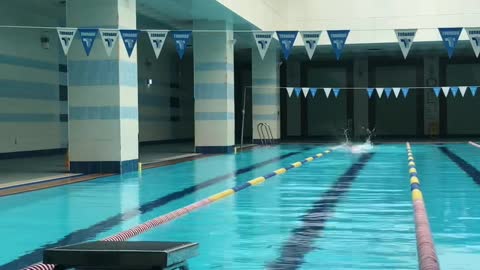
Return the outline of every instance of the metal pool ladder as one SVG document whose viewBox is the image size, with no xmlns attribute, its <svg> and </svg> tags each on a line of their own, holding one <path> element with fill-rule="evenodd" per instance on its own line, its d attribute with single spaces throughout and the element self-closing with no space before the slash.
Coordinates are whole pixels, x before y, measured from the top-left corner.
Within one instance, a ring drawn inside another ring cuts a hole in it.
<svg viewBox="0 0 480 270">
<path fill-rule="evenodd" d="M 257 126 L 257 131 L 259 135 L 260 141 L 262 145 L 271 144 L 275 143 L 274 142 L 274 139 L 272 131 L 270 126 L 266 123 L 259 123 Z"/>
</svg>

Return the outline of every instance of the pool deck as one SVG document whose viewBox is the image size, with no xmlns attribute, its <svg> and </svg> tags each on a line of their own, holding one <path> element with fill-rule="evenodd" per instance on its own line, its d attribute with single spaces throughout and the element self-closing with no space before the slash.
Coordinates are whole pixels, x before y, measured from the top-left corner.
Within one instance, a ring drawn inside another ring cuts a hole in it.
<svg viewBox="0 0 480 270">
<path fill-rule="evenodd" d="M 65 154 L 56 154 L 54 155 L 0 160 L 0 196 L 4 196 L 41 189 L 90 180 L 111 175 L 113 174 L 89 174 L 89 175 L 69 173 L 66 167 Z M 194 148 L 193 143 L 173 143 L 171 144 L 165 144 L 143 145 L 139 147 L 140 161 L 144 169 L 172 165 L 177 163 L 189 161 L 210 156 L 193 153 Z M 244 145 L 244 151 L 255 146 L 253 145 Z"/>
</svg>

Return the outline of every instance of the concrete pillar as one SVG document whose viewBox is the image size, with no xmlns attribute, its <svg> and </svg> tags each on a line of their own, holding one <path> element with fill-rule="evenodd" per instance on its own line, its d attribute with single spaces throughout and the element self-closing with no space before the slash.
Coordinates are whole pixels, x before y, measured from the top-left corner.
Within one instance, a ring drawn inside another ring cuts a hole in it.
<svg viewBox="0 0 480 270">
<path fill-rule="evenodd" d="M 252 116 L 253 120 L 252 124 L 253 128 L 253 136 L 254 142 L 258 142 L 260 137 L 257 131 L 257 125 L 260 123 L 267 123 L 271 128 L 273 137 L 276 141 L 280 139 L 280 101 L 279 76 L 278 54 L 273 42 L 263 60 L 260 57 L 258 50 L 252 49 Z"/>
<path fill-rule="evenodd" d="M 428 136 L 438 136 L 440 132 L 440 119 L 439 106 L 440 108 L 439 99 L 435 95 L 431 89 L 424 89 L 424 134 Z M 424 86 L 431 87 L 438 86 L 440 81 L 439 56 L 424 56 Z"/>
<path fill-rule="evenodd" d="M 354 106 L 353 110 L 354 133 L 356 139 L 360 139 L 366 134 L 362 127 L 368 127 L 368 95 L 366 90 L 361 90 L 357 89 L 354 90 L 353 105 Z M 363 57 L 359 58 L 355 58 L 353 65 L 353 87 L 367 88 L 369 83 L 368 80 L 369 75 L 368 70 L 368 57 Z"/>
<path fill-rule="evenodd" d="M 110 58 L 106 53 L 104 46 L 98 36 L 89 56 L 86 56 L 80 40 L 74 40 L 68 56 L 69 98 L 69 152 L 72 172 L 81 173 L 123 173 L 137 170 L 138 166 L 138 93 L 137 70 L 137 58 L 136 49 L 129 58 L 120 36 Z M 67 5 L 67 26 L 71 27 L 125 29 L 136 29 L 136 0 L 68 0 Z"/>
<path fill-rule="evenodd" d="M 193 34 L 194 68 L 195 114 L 195 148 L 197 153 L 230 153 L 234 151 L 235 138 L 234 95 L 234 51 L 233 32 L 229 26 L 224 24 L 222 32 L 196 32 Z M 206 27 L 212 23 L 200 22 L 195 22 L 195 29 Z M 216 26 L 218 30 L 218 24 Z"/>
<path fill-rule="evenodd" d="M 301 128 L 301 98 L 296 98 L 294 92 L 291 97 L 287 98 L 286 105 L 287 115 L 286 120 L 287 118 L 286 126 L 287 124 L 287 137 L 297 137 L 302 135 Z M 285 62 L 286 66 L 286 83 L 288 87 L 299 87 L 306 86 L 301 84 L 301 67 L 300 62 L 294 60 L 290 60 Z M 321 88 L 317 91 L 323 91 Z M 319 92 L 317 95 L 321 93 Z"/>
</svg>

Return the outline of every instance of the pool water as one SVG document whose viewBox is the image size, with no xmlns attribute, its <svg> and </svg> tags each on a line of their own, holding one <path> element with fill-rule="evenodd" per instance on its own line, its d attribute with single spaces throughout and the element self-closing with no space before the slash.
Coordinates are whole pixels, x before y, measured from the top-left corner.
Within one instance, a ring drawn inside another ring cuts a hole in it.
<svg viewBox="0 0 480 270">
<path fill-rule="evenodd" d="M 369 153 L 352 153 L 338 150 L 305 165 L 269 179 L 263 185 L 250 187 L 238 193 L 136 237 L 129 241 L 191 241 L 200 243 L 200 254 L 189 262 L 192 269 L 417 269 L 416 243 L 405 144 L 386 144 L 377 146 Z M 0 269 L 18 269 L 40 261 L 43 248 L 105 238 L 151 219 L 305 158 L 328 149 L 328 145 L 282 145 L 274 147 L 260 148 L 235 155 L 216 156 L 170 166 L 146 170 L 141 174 L 133 173 L 0 198 L 0 234 L 1 240 Z M 466 144 L 412 144 L 415 158 L 440 263 L 443 269 L 474 269 L 480 258 L 480 174 L 475 167 L 480 161 L 480 150 Z"/>
</svg>

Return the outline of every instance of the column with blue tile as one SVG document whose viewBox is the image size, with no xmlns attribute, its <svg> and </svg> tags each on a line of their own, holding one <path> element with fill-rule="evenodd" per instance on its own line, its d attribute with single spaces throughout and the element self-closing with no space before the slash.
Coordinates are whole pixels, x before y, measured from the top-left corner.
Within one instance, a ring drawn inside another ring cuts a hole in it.
<svg viewBox="0 0 480 270">
<path fill-rule="evenodd" d="M 262 60 L 257 49 L 252 49 L 252 92 L 253 138 L 256 143 L 260 138 L 256 128 L 259 123 L 267 123 L 271 128 L 273 137 L 276 141 L 280 139 L 280 93 L 281 89 L 279 89 L 279 56 L 274 44 L 273 41 L 263 60 Z"/>
<path fill-rule="evenodd" d="M 138 92 L 137 69 L 137 54 L 135 49 L 129 58 L 121 37 L 119 37 L 110 57 L 107 53 L 98 35 L 89 56 L 85 52 L 77 32 L 77 38 L 72 44 L 68 57 L 69 141 L 69 155 L 72 172 L 87 173 L 123 173 L 138 170 Z M 136 29 L 136 0 L 68 0 L 67 5 L 67 27 L 90 28 L 127 29 Z"/>
<path fill-rule="evenodd" d="M 230 153 L 234 151 L 235 137 L 234 96 L 234 56 L 233 31 L 224 23 L 220 27 L 220 31 L 216 32 L 194 32 L 193 36 L 194 64 L 194 87 L 195 109 L 195 144 L 196 152 L 203 153 Z M 219 25 L 214 25 L 210 22 L 195 22 L 195 28 L 218 29 Z"/>
</svg>

